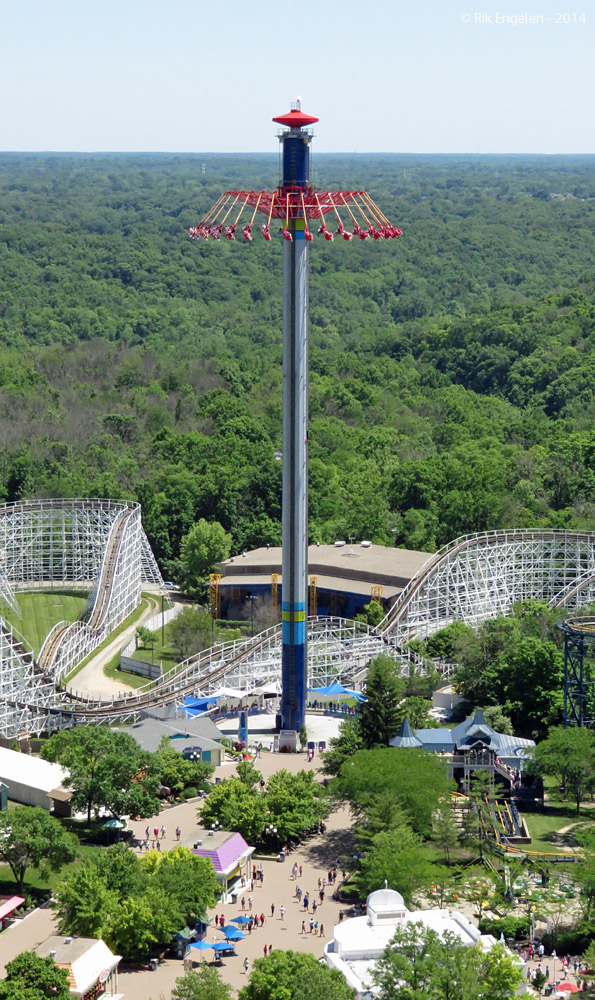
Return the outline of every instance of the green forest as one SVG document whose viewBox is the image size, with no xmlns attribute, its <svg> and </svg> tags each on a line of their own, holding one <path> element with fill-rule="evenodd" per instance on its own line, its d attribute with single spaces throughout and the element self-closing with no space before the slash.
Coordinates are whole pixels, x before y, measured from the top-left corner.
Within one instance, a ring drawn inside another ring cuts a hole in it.
<svg viewBox="0 0 595 1000">
<path fill-rule="evenodd" d="M 311 247 L 310 532 L 312 542 L 350 536 L 431 551 L 461 533 L 503 527 L 595 528 L 595 260 L 595 158 L 379 155 L 314 156 L 314 181 L 318 187 L 365 188 L 404 234 L 398 241 L 314 241 Z M 234 552 L 281 539 L 281 243 L 193 242 L 186 235 L 226 188 L 273 187 L 279 182 L 276 156 L 1 154 L 0 159 L 0 502 L 48 496 L 110 496 L 141 500 L 146 531 L 165 574 L 175 573 L 182 538 L 199 518 L 219 521 L 232 535 Z"/>
</svg>

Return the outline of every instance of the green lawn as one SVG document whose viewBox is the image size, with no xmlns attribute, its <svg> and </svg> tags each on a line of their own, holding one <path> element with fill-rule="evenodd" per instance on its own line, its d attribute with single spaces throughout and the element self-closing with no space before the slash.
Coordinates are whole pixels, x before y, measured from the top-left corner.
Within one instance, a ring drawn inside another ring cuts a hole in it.
<svg viewBox="0 0 595 1000">
<path fill-rule="evenodd" d="M 61 621 L 75 622 L 80 617 L 86 602 L 86 594 L 80 592 L 52 591 L 51 592 L 19 593 L 17 599 L 22 616 L 17 615 L 11 608 L 4 607 L 0 609 L 1 616 L 19 631 L 31 645 L 37 655 L 47 635 L 55 624 Z"/>
<path fill-rule="evenodd" d="M 595 823 L 591 810 L 583 810 L 578 817 L 575 809 L 571 803 L 549 803 L 543 812 L 526 812 L 522 814 L 525 820 L 532 839 L 528 850 L 552 853 L 558 850 L 568 849 L 569 844 L 556 842 L 554 838 L 557 831 L 574 823 L 579 822 L 593 827 Z"/>
<path fill-rule="evenodd" d="M 23 895 L 34 900 L 40 900 L 46 897 L 66 874 L 80 867 L 85 857 L 91 856 L 102 848 L 94 845 L 80 844 L 78 849 L 79 857 L 73 862 L 64 866 L 58 873 L 51 873 L 47 879 L 42 878 L 38 871 L 32 868 L 26 869 Z M 8 865 L 0 865 L 0 895 L 15 895 L 17 891 L 17 883 Z"/>
</svg>

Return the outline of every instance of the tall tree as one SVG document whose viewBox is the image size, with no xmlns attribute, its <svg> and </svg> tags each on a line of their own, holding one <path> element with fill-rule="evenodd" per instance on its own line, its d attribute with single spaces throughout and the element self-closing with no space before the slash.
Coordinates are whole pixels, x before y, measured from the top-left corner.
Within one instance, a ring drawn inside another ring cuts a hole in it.
<svg viewBox="0 0 595 1000">
<path fill-rule="evenodd" d="M 395 661 L 385 655 L 380 655 L 369 664 L 365 691 L 366 701 L 359 705 L 359 725 L 363 746 L 368 749 L 377 746 L 386 746 L 392 737 L 396 735 L 400 726 L 399 705 L 403 690 L 403 685 L 398 674 Z"/>
<path fill-rule="evenodd" d="M 184 608 L 169 626 L 169 637 L 174 648 L 181 660 L 210 646 L 213 640 L 213 622 L 209 614 L 200 607 L 193 606 Z"/>
<path fill-rule="evenodd" d="M 432 929 L 420 922 L 405 924 L 397 928 L 394 937 L 376 965 L 374 976 L 381 1000 L 476 1000 L 480 995 L 494 1000 L 512 1000 L 522 981 L 522 969 L 505 947 L 497 945 L 487 952 L 480 945 L 471 948 L 463 946 L 458 936 L 449 932 L 439 935 Z"/>
<path fill-rule="evenodd" d="M 215 904 L 219 890 L 214 869 L 211 860 L 196 855 L 186 847 L 181 846 L 164 853 L 159 853 L 156 858 L 156 863 L 148 884 L 162 891 L 175 900 L 185 924 L 192 926 L 196 924 L 200 916 Z"/>
<path fill-rule="evenodd" d="M 371 750 L 361 750 L 344 762 L 337 778 L 332 784 L 332 791 L 339 799 L 348 802 L 354 814 L 361 818 L 366 818 L 372 809 L 377 809 L 380 803 L 386 802 L 398 805 L 417 833 L 424 837 L 430 837 L 432 830 L 432 817 L 440 801 L 449 794 L 452 785 L 443 761 L 432 754 L 422 750 L 401 748 L 378 748 Z"/>
<path fill-rule="evenodd" d="M 219 971 L 206 964 L 202 963 L 196 971 L 188 971 L 181 977 L 177 978 L 171 994 L 171 1000 L 232 1000 L 232 988 L 224 982 Z"/>
<path fill-rule="evenodd" d="M 60 762 L 70 773 L 64 784 L 73 790 L 73 803 L 77 809 L 86 809 L 89 821 L 93 808 L 106 807 L 116 815 L 127 814 L 151 816 L 159 810 L 157 763 L 150 755 L 142 751 L 130 734 L 115 731 L 105 726 L 81 726 L 73 729 L 66 729 L 52 735 L 42 749 L 44 759 Z"/>
<path fill-rule="evenodd" d="M 0 981 L 0 1000 L 60 1000 L 70 1000 L 70 985 L 67 970 L 58 966 L 52 957 L 43 958 L 31 952 L 22 952 L 6 964 L 6 978 Z"/>
<path fill-rule="evenodd" d="M 355 991 L 349 987 L 341 973 L 322 964 L 314 955 L 287 951 L 275 951 L 268 958 L 256 960 L 248 984 L 239 991 L 238 1000 L 355 1000 Z"/>
<path fill-rule="evenodd" d="M 45 878 L 51 872 L 57 872 L 66 864 L 74 860 L 77 853 L 78 842 L 75 836 L 66 832 L 60 822 L 50 815 L 48 811 L 40 807 L 24 807 L 8 812 L 0 813 L 0 860 L 8 864 L 17 882 L 18 891 L 22 891 L 26 871 L 31 867 L 36 868 Z"/>
<path fill-rule="evenodd" d="M 214 571 L 217 563 L 227 558 L 230 554 L 232 539 L 218 521 L 209 522 L 202 517 L 182 539 L 180 556 L 182 571 L 182 583 L 186 592 L 192 596 L 203 596 L 209 574 Z"/>
<path fill-rule="evenodd" d="M 529 766 L 530 771 L 535 774 L 557 777 L 566 792 L 570 793 L 575 802 L 577 815 L 586 795 L 595 789 L 595 733 L 590 729 L 578 727 L 558 727 L 551 730 L 547 738 L 536 745 Z"/>
<path fill-rule="evenodd" d="M 429 870 L 426 852 L 419 837 L 414 832 L 409 824 L 401 820 L 401 823 L 384 832 L 376 834 L 372 839 L 355 875 L 355 881 L 362 896 L 365 896 L 388 883 L 389 887 L 397 889 L 402 895 L 407 905 L 411 906 L 415 893 L 420 887 L 429 885 Z"/>
<path fill-rule="evenodd" d="M 68 877 L 59 883 L 54 893 L 57 904 L 56 908 L 61 933 L 85 937 L 101 937 L 104 925 L 108 916 L 118 907 L 118 895 L 114 892 L 110 892 L 96 865 L 87 861 L 78 869 L 70 873 Z"/>
<path fill-rule="evenodd" d="M 346 760 L 363 747 L 358 717 L 348 716 L 340 723 L 337 737 L 330 737 L 328 748 L 322 755 L 322 773 L 331 776 L 336 776 L 345 760 Z"/>
</svg>

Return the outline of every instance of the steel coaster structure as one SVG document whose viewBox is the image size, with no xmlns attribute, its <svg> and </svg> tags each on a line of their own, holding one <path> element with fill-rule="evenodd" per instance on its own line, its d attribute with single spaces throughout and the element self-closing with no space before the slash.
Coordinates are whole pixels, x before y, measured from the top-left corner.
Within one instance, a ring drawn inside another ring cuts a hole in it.
<svg viewBox="0 0 595 1000">
<path fill-rule="evenodd" d="M 595 651 L 595 616 L 579 616 L 566 619 L 557 625 L 564 634 L 565 643 L 564 654 L 564 710 L 563 723 L 565 727 L 573 725 L 594 727 L 595 723 L 595 668 L 593 662 Z"/>
<path fill-rule="evenodd" d="M 532 598 L 546 601 L 553 607 L 574 609 L 595 601 L 595 534 L 552 530 L 530 531 L 519 529 L 478 533 L 460 537 L 447 544 L 431 557 L 407 585 L 378 627 L 378 631 L 401 648 L 414 637 L 424 637 L 456 620 L 475 626 L 489 617 L 509 614 L 514 603 Z"/>
<path fill-rule="evenodd" d="M 17 592 L 28 589 L 37 590 L 66 585 L 90 591 L 81 620 L 75 623 L 59 622 L 48 634 L 36 661 L 29 643 L 0 617 L 0 735 L 9 736 L 22 732 L 40 731 L 45 728 L 48 709 L 61 699 L 56 687 L 67 673 L 99 645 L 140 603 L 141 582 L 162 584 L 161 576 L 142 527 L 140 504 L 109 500 L 45 500 L 0 506 L 0 597 L 18 612 Z M 28 703 L 27 718 L 18 709 L 18 703 Z"/>
<path fill-rule="evenodd" d="M 363 683 L 368 662 L 383 651 L 400 660 L 404 671 L 428 669 L 429 663 L 407 649 L 407 643 L 416 636 L 426 636 L 457 619 L 473 626 L 494 615 L 509 614 L 514 603 L 532 598 L 548 601 L 552 607 L 575 609 L 595 600 L 595 534 L 572 532 L 516 530 L 478 533 L 457 538 L 432 556 L 404 589 L 382 623 L 374 629 L 357 622 L 336 618 L 310 617 L 307 622 L 308 685 L 321 686 L 339 680 L 349 687 Z M 86 724 L 137 719 L 145 708 L 181 700 L 187 695 L 208 695 L 227 685 L 250 692 L 264 682 L 282 679 L 282 626 L 278 625 L 252 638 L 216 645 L 171 669 L 158 681 L 104 701 L 89 699 L 81 702 L 66 694 L 47 702 L 33 701 L 16 685 L 10 708 L 24 730 L 52 728 L 70 724 Z M 437 664 L 447 677 L 449 664 Z"/>
<path fill-rule="evenodd" d="M 281 679 L 282 625 L 279 624 L 252 638 L 218 644 L 184 661 L 164 674 L 156 684 L 148 683 L 132 692 L 123 693 L 108 700 L 87 699 L 81 700 L 67 694 L 44 709 L 45 718 L 41 728 L 50 730 L 67 725 L 133 721 L 147 708 L 179 701 L 187 695 L 208 694 L 228 685 L 250 692 L 264 682 Z M 309 679 L 312 686 L 322 686 L 336 679 L 349 683 L 386 646 L 381 637 L 365 624 L 344 619 L 319 617 L 308 621 L 309 653 Z M 31 730 L 31 723 L 26 721 L 38 711 L 38 707 L 24 698 L 11 701 L 11 707 L 25 729 Z"/>
</svg>

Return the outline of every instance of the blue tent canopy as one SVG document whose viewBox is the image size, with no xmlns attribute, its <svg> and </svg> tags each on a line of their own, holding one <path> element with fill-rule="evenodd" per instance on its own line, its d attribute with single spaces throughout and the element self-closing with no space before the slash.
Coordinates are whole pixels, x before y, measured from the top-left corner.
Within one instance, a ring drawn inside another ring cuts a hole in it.
<svg viewBox="0 0 595 1000">
<path fill-rule="evenodd" d="M 208 946 L 217 951 L 230 950 L 230 944 L 226 941 L 218 941 Z"/>
<path fill-rule="evenodd" d="M 250 922 L 250 918 L 243 914 L 236 918 L 231 918 L 233 923 L 236 923 L 242 925 L 246 925 Z"/>
<path fill-rule="evenodd" d="M 309 692 L 323 696 L 340 698 L 341 696 L 345 696 L 356 699 L 357 701 L 362 702 L 366 700 L 363 695 L 350 689 L 348 689 L 338 682 L 334 682 L 333 684 L 323 687 L 317 688 L 309 688 Z"/>
<path fill-rule="evenodd" d="M 246 935 L 234 927 L 227 925 L 222 928 L 219 928 L 226 938 L 228 940 L 240 940 L 246 937 Z"/>
<path fill-rule="evenodd" d="M 204 698 L 194 698 L 187 695 L 182 706 L 187 718 L 192 718 L 205 712 L 211 704 L 213 704 L 217 699 L 216 695 Z"/>
<path fill-rule="evenodd" d="M 196 941 L 198 942 L 193 942 L 189 944 L 189 948 L 193 948 L 199 950 L 204 950 L 208 949 L 212 947 L 212 945 L 204 941 Z"/>
</svg>

